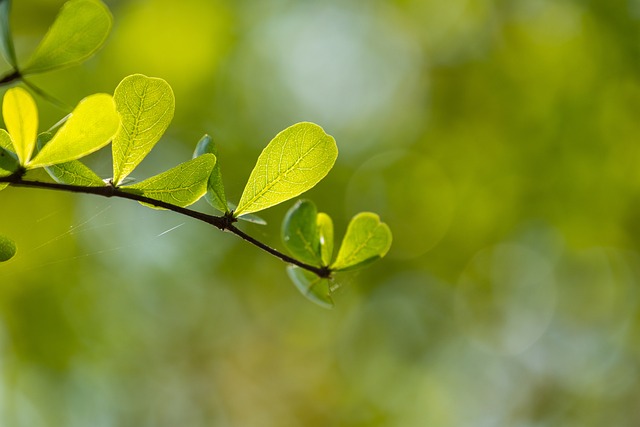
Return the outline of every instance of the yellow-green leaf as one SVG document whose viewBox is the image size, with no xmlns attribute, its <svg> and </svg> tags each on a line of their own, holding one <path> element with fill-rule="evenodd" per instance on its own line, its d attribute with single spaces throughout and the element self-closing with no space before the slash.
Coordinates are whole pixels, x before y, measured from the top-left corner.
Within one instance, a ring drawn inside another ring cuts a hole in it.
<svg viewBox="0 0 640 427">
<path fill-rule="evenodd" d="M 7 130 L 11 136 L 12 143 L 21 165 L 25 165 L 30 159 L 35 147 L 38 127 L 38 112 L 36 104 L 33 98 L 27 91 L 20 87 L 15 87 L 10 89 L 5 93 L 3 103 L 3 116 Z"/>
<path fill-rule="evenodd" d="M 335 263 L 330 267 L 334 270 L 348 270 L 360 267 L 384 256 L 390 248 L 392 240 L 392 234 L 387 224 L 381 222 L 377 214 L 366 212 L 362 212 L 353 217 L 348 227 L 337 257 Z"/>
<path fill-rule="evenodd" d="M 110 31 L 112 24 L 112 17 L 108 8 L 100 0 L 71 0 L 64 4 L 55 20 L 36 50 L 22 70 L 22 75 L 37 73 L 61 68 L 79 63 L 90 57 L 102 46 Z"/>
<path fill-rule="evenodd" d="M 238 216 L 262 210 L 297 196 L 313 187 L 324 177 L 334 165 L 338 152 L 334 138 L 326 134 L 321 127 L 313 123 L 303 122 L 294 125 L 280 132 L 261 153 L 246 185 L 235 213 Z"/>
<path fill-rule="evenodd" d="M 140 74 L 127 76 L 117 87 L 114 94 L 117 110 L 121 118 L 122 125 L 115 138 L 112 145 L 113 157 L 113 180 L 116 185 L 120 184 L 135 168 L 151 150 L 166 130 L 174 115 L 175 103 L 173 91 L 167 82 L 159 78 L 150 78 Z"/>
<path fill-rule="evenodd" d="M 152 199 L 161 201 L 182 207 L 192 204 L 198 200 L 206 193 L 209 176 L 216 162 L 216 158 L 213 154 L 207 153 L 183 163 L 167 171 L 136 184 L 122 187 L 121 190 L 135 194 L 139 194 Z"/>
<path fill-rule="evenodd" d="M 4 262 L 9 260 L 15 255 L 16 251 L 16 247 L 14 242 L 8 238 L 0 234 L 0 262 Z"/>
<path fill-rule="evenodd" d="M 313 273 L 295 266 L 287 266 L 287 273 L 297 288 L 306 298 L 320 306 L 329 309 L 333 308 L 334 304 L 333 300 L 331 296 L 330 283 L 328 279 L 318 277 Z"/>
<path fill-rule="evenodd" d="M 100 177 L 88 167 L 78 160 L 72 160 L 72 161 L 45 167 L 46 172 L 57 182 L 72 185 L 87 186 L 104 186 L 106 185 Z M 48 131 L 38 135 L 38 148 L 42 149 L 53 137 L 55 133 Z"/>
<path fill-rule="evenodd" d="M 331 217 L 325 213 L 320 212 L 317 216 L 317 230 L 321 253 L 322 264 L 326 266 L 330 265 L 333 254 L 334 242 L 334 232 L 333 223 Z"/>
<path fill-rule="evenodd" d="M 117 132 L 119 125 L 119 118 L 112 97 L 107 94 L 95 94 L 81 100 L 69 117 L 53 137 L 39 152 L 32 161 L 27 164 L 27 168 L 35 168 L 68 162 L 85 156 L 107 145 Z"/>
</svg>

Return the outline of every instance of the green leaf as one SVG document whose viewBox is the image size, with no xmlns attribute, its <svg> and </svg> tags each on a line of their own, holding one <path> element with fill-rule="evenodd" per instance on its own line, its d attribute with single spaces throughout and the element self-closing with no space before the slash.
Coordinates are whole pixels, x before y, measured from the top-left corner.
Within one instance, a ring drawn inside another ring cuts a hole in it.
<svg viewBox="0 0 640 427">
<path fill-rule="evenodd" d="M 317 222 L 318 238 L 320 246 L 322 264 L 326 266 L 330 265 L 333 253 L 334 243 L 334 232 L 333 223 L 331 217 L 325 213 L 318 213 L 316 221 Z"/>
<path fill-rule="evenodd" d="M 334 270 L 348 270 L 358 268 L 376 260 L 384 256 L 390 248 L 392 240 L 392 235 L 390 229 L 385 223 L 381 222 L 377 214 L 367 212 L 363 212 L 354 216 L 348 226 L 347 231 L 339 251 L 335 263 L 330 267 Z"/>
<path fill-rule="evenodd" d="M 96 187 L 105 186 L 104 181 L 94 172 L 84 164 L 77 160 L 72 161 L 45 167 L 47 172 L 56 182 L 73 185 Z M 50 141 L 53 137 L 55 133 L 47 131 L 38 135 L 38 148 L 40 149 Z"/>
<path fill-rule="evenodd" d="M 78 64 L 93 55 L 104 43 L 110 31 L 112 24 L 112 17 L 110 11 L 100 0 L 70 0 L 64 4 L 54 22 L 36 50 L 22 70 L 23 75 L 43 72 Z"/>
<path fill-rule="evenodd" d="M 2 50 L 2 54 L 9 64 L 15 69 L 17 69 L 17 62 L 12 35 L 10 29 L 10 18 L 11 0 L 0 0 L 0 43 Z"/>
<path fill-rule="evenodd" d="M 27 168 L 35 168 L 68 162 L 85 156 L 107 145 L 117 132 L 119 125 L 119 118 L 112 97 L 107 94 L 94 94 L 83 99 L 49 142 L 40 151 L 31 162 L 27 163 Z"/>
<path fill-rule="evenodd" d="M 287 273 L 297 288 L 306 298 L 320 306 L 329 309 L 333 308 L 334 304 L 331 294 L 330 287 L 330 283 L 328 279 L 318 277 L 313 273 L 295 266 L 287 266 Z"/>
<path fill-rule="evenodd" d="M 216 158 L 213 154 L 207 153 L 183 163 L 167 171 L 136 184 L 121 187 L 121 190 L 132 193 L 141 195 L 178 206 L 185 207 L 196 202 L 206 193 L 208 178 L 216 162 Z"/>
<path fill-rule="evenodd" d="M 10 89 L 5 93 L 3 101 L 3 116 L 7 130 L 11 137 L 12 143 L 19 158 L 20 164 L 25 165 L 30 159 L 35 147 L 38 124 L 38 111 L 35 101 L 27 91 L 19 87 L 15 87 Z"/>
<path fill-rule="evenodd" d="M 229 210 L 225 194 L 219 162 L 217 161 L 209 178 L 207 192 L 205 196 L 206 201 L 214 208 L 223 213 L 229 212 Z M 217 148 L 211 137 L 208 135 L 204 135 L 198 143 L 194 153 L 194 157 L 207 153 L 214 154 L 217 158 Z"/>
<path fill-rule="evenodd" d="M 1 147 L 0 148 L 0 177 L 9 176 L 19 168 L 19 164 L 13 154 L 9 151 Z"/>
<path fill-rule="evenodd" d="M 2 129 L 0 129 L 0 147 L 12 152 L 16 152 L 13 146 L 12 139 L 11 137 L 6 130 Z"/>
<path fill-rule="evenodd" d="M 0 262 L 4 262 L 9 260 L 15 255 L 16 251 L 16 247 L 14 242 L 8 238 L 0 234 Z"/>
<path fill-rule="evenodd" d="M 299 195 L 316 185 L 321 179 L 325 177 L 335 162 L 338 152 L 335 140 L 331 136 L 327 135 L 321 127 L 312 123 L 305 122 L 296 124 L 280 132 L 261 153 L 247 183 L 234 216 L 236 216 L 259 211 L 275 205 Z"/>
<path fill-rule="evenodd" d="M 292 255 L 301 261 L 314 265 L 321 265 L 321 257 L 319 236 L 317 230 L 317 210 L 315 204 L 308 200 L 300 200 L 286 213 L 282 226 L 282 240 L 285 246 Z"/>
<path fill-rule="evenodd" d="M 127 76 L 117 87 L 114 94 L 117 110 L 121 117 L 122 125 L 112 144 L 114 173 L 113 182 L 118 185 L 128 176 L 151 150 L 166 130 L 174 115 L 175 103 L 173 91 L 167 82 L 159 78 L 150 78 L 140 74 Z"/>
</svg>

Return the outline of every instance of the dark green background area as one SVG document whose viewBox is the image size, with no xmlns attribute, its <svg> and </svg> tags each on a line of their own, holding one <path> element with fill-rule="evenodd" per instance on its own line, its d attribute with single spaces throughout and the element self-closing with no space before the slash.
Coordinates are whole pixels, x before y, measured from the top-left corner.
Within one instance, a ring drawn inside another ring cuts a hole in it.
<svg viewBox="0 0 640 427">
<path fill-rule="evenodd" d="M 0 266 L 0 426 L 71 426 L 638 426 L 640 393 L 640 286 L 640 0 L 459 0 L 315 1 L 135 0 L 106 1 L 114 16 L 114 29 L 104 48 L 84 65 L 33 77 L 33 82 L 71 107 L 87 94 L 112 91 L 123 77 L 136 73 L 165 78 L 176 91 L 176 115 L 165 136 L 133 175 L 139 180 L 187 160 L 201 135 L 209 132 L 217 143 L 229 200 L 237 202 L 259 152 L 277 132 L 298 121 L 314 121 L 336 138 L 341 153 L 330 175 L 306 195 L 334 218 L 338 239 L 355 213 L 376 211 L 394 232 L 394 243 L 386 258 L 361 271 L 340 276 L 335 309 L 329 312 L 306 301 L 289 281 L 283 263 L 234 237 L 170 212 L 154 211 L 132 202 L 9 187 L 0 194 L 0 232 L 16 240 L 18 255 Z M 64 2 L 58 0 L 14 0 L 12 22 L 18 56 L 25 61 Z M 248 233 L 282 250 L 279 225 L 294 200 L 261 213 L 269 225 L 242 225 Z M 67 113 L 38 98 L 43 131 Z M 109 149 L 91 156 L 90 164 L 106 178 L 111 173 Z"/>
</svg>

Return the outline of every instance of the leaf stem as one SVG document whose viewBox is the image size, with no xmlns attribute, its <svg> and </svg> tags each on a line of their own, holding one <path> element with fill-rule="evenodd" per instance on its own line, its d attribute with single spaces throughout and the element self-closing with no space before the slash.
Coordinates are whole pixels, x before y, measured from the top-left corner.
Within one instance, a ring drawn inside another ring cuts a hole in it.
<svg viewBox="0 0 640 427">
<path fill-rule="evenodd" d="M 233 225 L 235 219 L 228 216 L 215 216 L 150 198 L 142 195 L 125 191 L 111 184 L 99 187 L 73 185 L 54 182 L 47 182 L 23 179 L 25 171 L 21 169 L 9 176 L 0 177 L 0 183 L 7 183 L 11 186 L 18 187 L 34 188 L 63 191 L 74 193 L 91 194 L 109 198 L 114 197 L 132 200 L 162 208 L 202 221 L 221 230 L 230 232 L 255 246 L 287 263 L 292 264 L 309 271 L 320 277 L 326 278 L 331 276 L 331 270 L 326 267 L 316 267 L 297 260 L 261 242 L 245 233 Z"/>
</svg>

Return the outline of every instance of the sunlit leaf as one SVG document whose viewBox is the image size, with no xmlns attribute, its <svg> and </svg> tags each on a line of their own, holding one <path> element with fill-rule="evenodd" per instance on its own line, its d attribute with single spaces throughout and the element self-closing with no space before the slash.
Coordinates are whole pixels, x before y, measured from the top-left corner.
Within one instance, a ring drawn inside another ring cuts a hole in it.
<svg viewBox="0 0 640 427">
<path fill-rule="evenodd" d="M 333 223 L 331 217 L 325 213 L 318 213 L 316 223 L 317 221 L 317 230 L 320 247 L 322 264 L 326 266 L 330 265 L 333 253 L 334 243 L 334 232 Z"/>
<path fill-rule="evenodd" d="M 227 213 L 229 210 L 224 189 L 219 161 L 218 163 L 217 161 L 209 178 L 207 193 L 205 194 L 205 198 L 209 204 L 222 213 Z M 206 153 L 214 154 L 217 158 L 217 148 L 211 137 L 208 135 L 204 135 L 198 143 L 195 150 L 194 155 L 196 157 Z"/>
<path fill-rule="evenodd" d="M 237 216 L 262 210 L 297 196 L 315 186 L 329 171 L 335 162 L 338 152 L 335 140 L 331 136 L 327 135 L 321 127 L 312 123 L 305 122 L 296 124 L 280 132 L 261 153 L 247 183 L 235 213 Z"/>
<path fill-rule="evenodd" d="M 333 300 L 331 296 L 330 285 L 329 279 L 321 278 L 317 276 L 313 273 L 295 266 L 287 266 L 287 272 L 290 278 L 293 282 L 298 290 L 308 299 L 316 304 L 325 308 L 333 308 L 334 304 Z"/>
<path fill-rule="evenodd" d="M 388 226 L 379 219 L 378 215 L 368 212 L 363 212 L 354 216 L 349 224 L 335 262 L 331 267 L 335 270 L 347 270 L 360 267 L 384 256 L 390 248 L 392 240 L 392 235 Z"/>
<path fill-rule="evenodd" d="M 15 70 L 17 67 L 17 63 L 12 35 L 10 29 L 10 18 L 11 0 L 0 0 L 0 45 L 2 49 L 2 55 Z"/>
<path fill-rule="evenodd" d="M 61 68 L 79 63 L 90 57 L 102 46 L 110 31 L 112 23 L 112 17 L 108 8 L 100 0 L 71 0 L 64 4 L 52 25 L 36 50 L 22 70 L 22 74 L 32 74 Z"/>
<path fill-rule="evenodd" d="M 19 164 L 16 158 L 13 154 L 4 148 L 0 147 L 0 177 L 6 176 L 10 175 L 18 169 Z"/>
<path fill-rule="evenodd" d="M 72 160 L 72 161 L 45 167 L 46 172 L 57 182 L 72 185 L 87 186 L 105 186 L 104 181 L 94 172 L 88 167 L 78 160 Z M 40 149 L 50 141 L 54 137 L 54 132 L 45 132 L 38 135 L 38 148 Z"/>
<path fill-rule="evenodd" d="M 11 136 L 12 143 L 16 153 L 22 165 L 26 164 L 30 159 L 35 147 L 38 124 L 38 111 L 35 101 L 27 91 L 19 87 L 15 87 L 10 89 L 5 93 L 3 101 L 3 116 L 7 130 Z"/>
<path fill-rule="evenodd" d="M 0 235 L 0 262 L 4 262 L 9 260 L 15 255 L 16 251 L 16 246 L 14 242 L 5 236 Z"/>
<path fill-rule="evenodd" d="M 95 94 L 83 99 L 74 110 L 69 117 L 51 139 L 27 166 L 33 168 L 68 162 L 85 156 L 107 145 L 117 132 L 119 125 L 119 118 L 112 97 L 107 94 Z"/>
<path fill-rule="evenodd" d="M 282 239 L 285 246 L 290 253 L 299 260 L 312 265 L 321 265 L 321 258 L 319 236 L 317 230 L 317 210 L 315 204 L 308 200 L 299 200 L 287 213 L 283 221 L 282 228 Z"/>
<path fill-rule="evenodd" d="M 113 181 L 118 186 L 128 174 L 132 172 L 135 168 L 151 150 L 164 133 L 174 115 L 175 103 L 173 91 L 167 82 L 159 78 L 151 78 L 137 73 L 123 79 L 116 89 L 114 95 L 117 110 L 123 123 L 112 144 L 114 173 Z"/>
<path fill-rule="evenodd" d="M 139 194 L 152 199 L 161 201 L 182 207 L 188 206 L 201 198 L 207 192 L 207 184 L 209 176 L 216 162 L 216 158 L 213 154 L 207 153 L 179 165 L 167 171 L 136 184 L 120 188 L 124 191 Z"/>
</svg>

